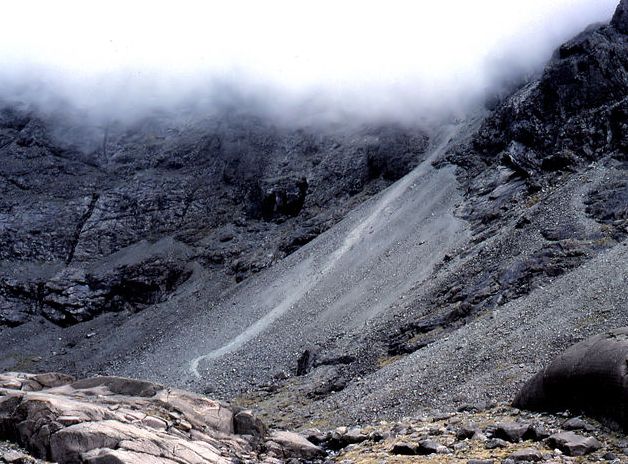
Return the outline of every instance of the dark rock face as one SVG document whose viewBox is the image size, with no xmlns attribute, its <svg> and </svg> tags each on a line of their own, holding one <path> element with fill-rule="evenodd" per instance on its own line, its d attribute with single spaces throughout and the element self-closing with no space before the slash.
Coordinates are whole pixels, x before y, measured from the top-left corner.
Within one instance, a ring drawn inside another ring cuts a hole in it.
<svg viewBox="0 0 628 464">
<path fill-rule="evenodd" d="M 592 337 L 573 346 L 553 360 L 544 370 L 540 372 L 525 385 L 512 403 L 518 408 L 543 411 L 556 411 L 569 409 L 612 421 L 628 431 L 628 406 L 626 400 L 628 396 L 628 383 L 626 375 L 626 367 L 628 359 L 628 328 L 623 328 Z"/>
<path fill-rule="evenodd" d="M 70 113 L 43 114 L 32 108 L 11 107 L 0 110 L 0 155 L 4 161 L 0 173 L 0 257 L 3 277 L 0 281 L 0 326 L 16 326 L 40 315 L 62 326 L 84 321 L 106 311 L 137 311 L 163 300 L 190 276 L 196 264 L 226 286 L 266 267 L 299 248 L 338 221 L 346 211 L 412 169 L 419 162 L 428 140 L 421 131 L 390 127 L 357 128 L 339 133 L 322 128 L 300 129 L 282 128 L 254 116 L 230 113 L 211 117 L 196 115 L 184 122 L 172 116 L 158 114 L 133 124 L 109 123 L 99 126 L 75 120 Z"/>
<path fill-rule="evenodd" d="M 610 156 L 625 162 L 628 145 L 628 36 L 622 27 L 625 23 L 625 2 L 622 1 L 610 25 L 587 30 L 559 47 L 541 75 L 504 100 L 482 124 L 469 142 L 460 147 L 448 159 L 462 167 L 470 195 L 474 198 L 461 213 L 481 228 L 509 215 L 512 203 L 524 201 L 530 195 L 551 184 L 562 174 L 576 171 L 591 162 Z"/>
<path fill-rule="evenodd" d="M 504 100 L 481 124 L 470 140 L 455 147 L 445 159 L 459 166 L 459 177 L 466 189 L 466 197 L 457 214 L 471 222 L 474 229 L 473 243 L 481 251 L 477 258 L 477 266 L 467 266 L 460 275 L 441 285 L 432 299 L 433 310 L 418 320 L 410 321 L 389 337 L 388 350 L 391 355 L 410 353 L 422 349 L 434 341 L 432 332 L 453 327 L 481 313 L 527 294 L 535 288 L 577 267 L 601 249 L 624 239 L 628 230 L 628 185 L 625 174 L 625 163 L 628 150 L 628 37 L 624 31 L 626 2 L 622 1 L 611 24 L 586 31 L 559 47 L 542 74 Z M 559 223 L 535 217 L 534 206 L 548 199 L 545 193 L 553 189 L 557 192 L 566 178 L 585 169 L 592 162 L 614 164 L 619 175 L 589 191 L 584 201 L 586 214 L 605 226 L 602 234 L 586 233 L 579 224 L 569 220 Z M 534 249 L 523 250 L 517 246 L 525 237 L 525 231 L 534 234 L 540 232 L 546 242 Z M 491 247 L 485 247 L 486 240 L 496 236 L 505 238 Z M 507 235 L 502 231 L 513 228 Z"/>
<path fill-rule="evenodd" d="M 101 275 L 95 275 L 76 268 L 66 268 L 44 285 L 41 301 L 41 311 L 46 318 L 60 325 L 67 325 L 87 320 L 105 311 L 138 310 L 148 305 L 160 302 L 192 273 L 182 261 L 154 258 L 149 260 L 129 266 L 121 266 Z"/>
<path fill-rule="evenodd" d="M 626 0 L 622 0 L 618 6 L 611 22 L 612 26 L 619 31 L 625 34 L 628 34 L 628 3 Z"/>
<path fill-rule="evenodd" d="M 587 206 L 586 212 L 600 222 L 606 224 L 611 227 L 612 232 L 616 238 L 622 238 L 628 233 L 628 229 L 624 226 L 628 219 L 628 180 L 625 179 L 617 182 L 610 182 L 602 187 L 591 192 L 585 203 Z"/>
<path fill-rule="evenodd" d="M 628 83 L 628 38 L 622 29 L 625 25 L 625 2 L 622 2 L 611 25 L 583 33 L 560 47 L 539 81 L 532 82 L 510 97 L 482 127 L 474 141 L 474 148 L 486 158 L 500 157 L 524 177 L 533 177 L 538 171 L 552 171 L 568 169 L 578 163 L 598 158 L 602 154 L 616 151 L 626 153 L 627 143 L 625 126 L 628 104 L 626 99 Z"/>
<path fill-rule="evenodd" d="M 502 439 L 507 441 L 515 443 L 523 439 L 529 429 L 529 425 L 520 423 L 503 423 L 496 426 L 495 430 L 492 435 L 496 438 Z"/>
</svg>

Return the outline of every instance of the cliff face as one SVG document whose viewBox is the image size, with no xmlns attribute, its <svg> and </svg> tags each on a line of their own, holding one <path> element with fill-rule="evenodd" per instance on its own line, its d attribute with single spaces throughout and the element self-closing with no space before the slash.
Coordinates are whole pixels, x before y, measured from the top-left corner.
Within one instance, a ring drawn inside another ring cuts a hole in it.
<svg viewBox="0 0 628 464">
<path fill-rule="evenodd" d="M 353 129 L 348 132 L 281 128 L 253 116 L 230 114 L 214 118 L 192 118 L 187 123 L 168 116 L 157 116 L 129 125 L 111 123 L 96 127 L 74 122 L 67 113 L 45 115 L 33 110 L 5 108 L 0 116 L 0 144 L 3 163 L 0 173 L 0 257 L 3 269 L 0 285 L 0 325 L 18 325 L 31 318 L 42 316 L 62 326 L 84 321 L 106 311 L 137 310 L 163 300 L 190 276 L 195 265 L 206 272 L 224 288 L 288 255 L 334 224 L 349 209 L 408 172 L 420 159 L 428 138 L 424 133 L 391 126 Z"/>
<path fill-rule="evenodd" d="M 483 125 L 474 139 L 472 148 L 488 162 L 504 152 L 525 151 L 525 158 L 507 160 L 529 175 L 537 171 L 557 171 L 595 160 L 609 153 L 615 153 L 618 158 L 625 160 L 628 149 L 628 138 L 625 124 L 628 112 L 626 89 L 628 78 L 628 37 L 626 33 L 626 6 L 622 1 L 609 25 L 586 31 L 559 47 L 539 79 L 529 83 L 505 101 Z"/>
</svg>

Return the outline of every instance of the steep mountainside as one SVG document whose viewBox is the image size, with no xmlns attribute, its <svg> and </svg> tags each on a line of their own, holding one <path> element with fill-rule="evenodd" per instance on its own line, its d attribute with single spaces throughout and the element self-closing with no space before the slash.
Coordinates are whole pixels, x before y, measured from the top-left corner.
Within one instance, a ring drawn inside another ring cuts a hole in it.
<svg viewBox="0 0 628 464">
<path fill-rule="evenodd" d="M 592 27 L 559 48 L 542 74 L 513 93 L 490 112 L 430 131 L 401 127 L 285 129 L 249 115 L 230 114 L 188 122 L 156 116 L 131 128 L 112 124 L 88 131 L 54 117 L 9 108 L 2 114 L 1 233 L 3 272 L 0 287 L 0 369 L 63 370 L 75 374 L 122 374 L 185 387 L 258 408 L 276 424 L 301 427 L 403 417 L 429 410 L 481 407 L 512 398 L 517 388 L 559 351 L 590 334 L 628 324 L 628 0 L 622 1 L 610 25 Z"/>
<path fill-rule="evenodd" d="M 163 300 L 195 272 L 206 272 L 219 291 L 293 252 L 339 220 L 350 208 L 402 176 L 419 162 L 428 138 L 420 131 L 409 132 L 395 126 L 358 128 L 343 132 L 285 129 L 243 113 L 203 119 L 156 116 L 133 125 L 109 124 L 99 127 L 74 122 L 63 114 L 40 115 L 34 110 L 4 108 L 0 118 L 0 143 L 3 165 L 0 174 L 0 256 L 3 276 L 0 282 L 0 326 L 15 326 L 42 316 L 63 327 L 111 311 L 136 311 Z"/>
</svg>

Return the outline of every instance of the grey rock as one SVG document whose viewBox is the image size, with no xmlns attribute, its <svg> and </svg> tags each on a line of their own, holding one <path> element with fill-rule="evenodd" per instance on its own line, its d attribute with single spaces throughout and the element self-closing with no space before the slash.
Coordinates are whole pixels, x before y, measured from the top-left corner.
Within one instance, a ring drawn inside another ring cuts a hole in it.
<svg viewBox="0 0 628 464">
<path fill-rule="evenodd" d="M 508 442 L 502 439 L 497 438 L 493 438 L 488 440 L 487 440 L 484 446 L 487 449 L 508 448 L 509 444 Z"/>
<path fill-rule="evenodd" d="M 611 21 L 611 25 L 619 31 L 625 34 L 628 34 L 628 2 L 625 0 L 621 0 L 619 4 Z"/>
<path fill-rule="evenodd" d="M 453 447 L 454 452 L 460 452 L 465 451 L 469 449 L 469 445 L 468 443 L 463 441 L 464 442 L 459 442 L 454 444 Z"/>
<path fill-rule="evenodd" d="M 262 432 L 266 429 L 250 417 L 245 421 L 246 412 L 236 421 L 234 412 L 228 406 L 195 394 L 147 382 L 117 377 L 98 377 L 75 381 L 71 377 L 53 373 L 40 374 L 0 373 L 0 433 L 17 440 L 36 456 L 63 463 L 153 463 L 157 464 L 188 463 L 226 464 L 245 457 L 258 446 L 258 437 L 234 434 L 234 423 L 241 428 L 245 422 Z M 323 455 L 322 451 L 298 435 L 277 431 L 271 434 L 285 457 L 297 457 L 307 459 Z"/>
<path fill-rule="evenodd" d="M 312 459 L 324 457 L 327 454 L 321 448 L 308 441 L 306 438 L 299 434 L 285 431 L 275 431 L 270 434 L 270 439 L 274 442 L 280 445 L 284 457 L 288 458 L 293 457 L 308 459 Z"/>
<path fill-rule="evenodd" d="M 529 424 L 517 423 L 502 423 L 496 425 L 492 433 L 493 437 L 504 440 L 514 443 L 521 441 L 529 429 Z"/>
<path fill-rule="evenodd" d="M 236 434 L 249 435 L 260 438 L 265 436 L 268 431 L 266 425 L 257 417 L 255 415 L 252 410 L 244 410 L 237 412 L 234 416 L 234 431 Z"/>
<path fill-rule="evenodd" d="M 609 461 L 614 461 L 618 459 L 617 455 L 614 453 L 610 451 L 608 452 L 606 452 L 602 457 L 602 459 Z"/>
<path fill-rule="evenodd" d="M 562 424 L 562 428 L 569 431 L 578 430 L 582 430 L 591 431 L 595 430 L 595 428 L 580 418 L 579 417 L 575 417 L 569 419 Z"/>
<path fill-rule="evenodd" d="M 302 431 L 303 436 L 309 441 L 316 445 L 319 445 L 331 437 L 331 433 L 328 432 L 326 433 L 318 429 L 308 429 Z"/>
<path fill-rule="evenodd" d="M 22 452 L 14 450 L 10 450 L 6 452 L 1 454 L 0 455 L 0 459 L 1 459 L 8 464 L 26 464 L 33 463 L 34 459 L 30 456 Z"/>
<path fill-rule="evenodd" d="M 477 433 L 481 432 L 479 428 L 472 424 L 464 424 L 456 430 L 456 435 L 457 439 L 461 440 L 468 439 L 472 438 Z"/>
<path fill-rule="evenodd" d="M 515 462 L 540 462 L 543 458 L 543 454 L 538 450 L 534 448 L 528 448 L 520 450 L 513 453 L 508 457 Z"/>
<path fill-rule="evenodd" d="M 408 455 L 410 456 L 419 454 L 419 446 L 414 443 L 403 442 L 399 442 L 394 444 L 390 451 L 391 454 L 400 455 Z"/>
<path fill-rule="evenodd" d="M 592 437 L 585 437 L 578 435 L 573 432 L 563 432 L 551 435 L 548 439 L 548 443 L 551 447 L 559 449 L 568 456 L 583 456 L 599 449 L 603 446 L 598 440 Z"/>
<path fill-rule="evenodd" d="M 419 443 L 419 447 L 417 449 L 417 454 L 422 455 L 428 455 L 437 453 L 441 452 L 441 445 L 437 442 L 433 440 L 427 439 L 429 440 L 423 440 Z"/>
<path fill-rule="evenodd" d="M 539 441 L 549 438 L 550 434 L 543 425 L 535 424 L 530 426 L 523 438 L 528 439 L 535 441 Z"/>
</svg>

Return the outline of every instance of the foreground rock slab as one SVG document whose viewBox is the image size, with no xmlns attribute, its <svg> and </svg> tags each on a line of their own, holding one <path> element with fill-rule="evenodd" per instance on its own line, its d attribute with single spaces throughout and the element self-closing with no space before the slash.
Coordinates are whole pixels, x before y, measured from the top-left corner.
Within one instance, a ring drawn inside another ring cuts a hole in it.
<svg viewBox="0 0 628 464">
<path fill-rule="evenodd" d="M 70 376 L 54 373 L 40 374 L 0 373 L 0 438 L 17 442 L 39 458 L 61 463 L 107 464 L 113 463 L 196 464 L 227 464 L 237 462 L 262 462 L 266 459 L 286 458 L 311 459 L 324 456 L 324 452 L 300 435 L 288 432 L 274 431 L 268 434 L 266 427 L 249 411 L 237 411 L 222 403 L 185 391 L 167 388 L 153 383 L 117 377 L 97 377 L 77 381 Z M 246 431 L 242 435 L 235 431 Z"/>
</svg>

